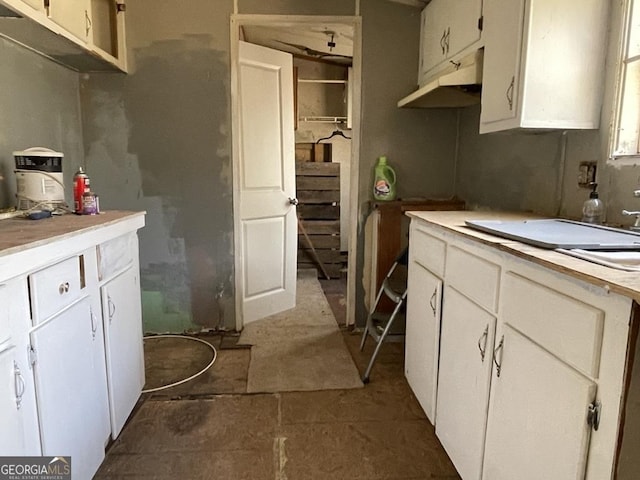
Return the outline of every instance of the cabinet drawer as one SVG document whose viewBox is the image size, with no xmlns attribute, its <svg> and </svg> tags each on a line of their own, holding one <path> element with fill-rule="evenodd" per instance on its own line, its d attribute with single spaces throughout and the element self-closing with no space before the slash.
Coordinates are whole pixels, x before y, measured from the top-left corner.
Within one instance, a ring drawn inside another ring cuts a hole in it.
<svg viewBox="0 0 640 480">
<path fill-rule="evenodd" d="M 600 309 L 513 273 L 508 273 L 504 279 L 502 312 L 504 321 L 562 360 L 594 378 L 598 378 L 605 312 Z"/>
<path fill-rule="evenodd" d="M 500 276 L 500 266 L 455 246 L 450 246 L 448 253 L 446 275 L 447 282 L 466 296 L 488 310 L 493 312 L 497 311 L 498 288 Z"/>
<path fill-rule="evenodd" d="M 84 272 L 84 254 L 70 258 L 35 273 L 29 277 L 31 301 L 34 325 L 40 323 L 70 304 L 80 296 L 85 285 Z"/>
<path fill-rule="evenodd" d="M 429 234 L 425 229 L 421 228 L 419 224 L 412 223 L 410 241 L 410 256 L 412 260 L 417 262 L 435 274 L 442 278 L 444 271 L 446 248 L 446 242 Z"/>
<path fill-rule="evenodd" d="M 136 233 L 129 233 L 129 234 L 121 236 L 101 244 L 97 247 L 99 279 L 101 281 L 107 279 L 124 270 L 128 266 L 133 263 L 137 249 L 137 237 Z"/>
</svg>

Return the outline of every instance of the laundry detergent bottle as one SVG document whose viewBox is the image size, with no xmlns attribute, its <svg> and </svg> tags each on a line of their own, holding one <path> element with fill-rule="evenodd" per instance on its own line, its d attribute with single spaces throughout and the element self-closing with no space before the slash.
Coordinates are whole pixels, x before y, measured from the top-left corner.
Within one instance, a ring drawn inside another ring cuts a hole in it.
<svg viewBox="0 0 640 480">
<path fill-rule="evenodd" d="M 373 193 L 374 199 L 380 201 L 390 201 L 396 199 L 396 175 L 394 170 L 388 165 L 386 156 L 380 156 L 375 167 Z"/>
</svg>

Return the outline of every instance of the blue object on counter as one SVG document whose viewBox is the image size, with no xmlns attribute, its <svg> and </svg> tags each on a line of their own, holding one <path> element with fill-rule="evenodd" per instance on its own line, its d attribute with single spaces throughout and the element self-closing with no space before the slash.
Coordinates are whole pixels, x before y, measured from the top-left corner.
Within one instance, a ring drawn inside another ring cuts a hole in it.
<svg viewBox="0 0 640 480">
<path fill-rule="evenodd" d="M 37 220 L 51 217 L 52 215 L 51 211 L 43 210 L 41 211 L 37 211 L 31 212 L 28 216 L 29 219 L 33 220 Z"/>
</svg>

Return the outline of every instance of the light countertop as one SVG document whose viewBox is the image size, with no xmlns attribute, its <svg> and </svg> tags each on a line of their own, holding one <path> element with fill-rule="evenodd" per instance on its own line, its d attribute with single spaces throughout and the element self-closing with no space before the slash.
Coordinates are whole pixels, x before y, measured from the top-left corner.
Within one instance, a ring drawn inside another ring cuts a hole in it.
<svg viewBox="0 0 640 480">
<path fill-rule="evenodd" d="M 551 250 L 539 248 L 516 241 L 495 236 L 475 230 L 465 225 L 466 220 L 521 220 L 541 218 L 549 218 L 532 214 L 507 212 L 483 211 L 408 211 L 407 216 L 421 220 L 428 224 L 444 231 L 454 232 L 463 236 L 548 268 L 568 275 L 633 299 L 640 302 L 640 272 L 629 272 L 603 266 Z"/>
<path fill-rule="evenodd" d="M 145 212 L 119 211 L 107 211 L 96 215 L 83 215 L 67 214 L 39 220 L 31 220 L 18 217 L 0 220 L 0 257 L 10 255 L 40 246 L 46 245 L 57 240 L 98 229 L 139 216 L 144 216 Z"/>
</svg>

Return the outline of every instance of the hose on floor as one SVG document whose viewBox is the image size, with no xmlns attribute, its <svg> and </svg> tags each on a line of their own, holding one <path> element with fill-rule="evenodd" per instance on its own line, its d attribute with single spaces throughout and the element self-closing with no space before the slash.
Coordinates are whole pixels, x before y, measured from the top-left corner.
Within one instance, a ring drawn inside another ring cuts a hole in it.
<svg viewBox="0 0 640 480">
<path fill-rule="evenodd" d="M 213 365 L 217 358 L 217 352 L 214 346 L 207 342 L 198 338 L 184 335 L 160 334 L 162 335 L 156 335 L 144 336 L 143 339 L 172 338 L 177 338 L 196 341 L 206 345 L 213 351 L 213 357 L 209 364 L 198 372 L 184 379 L 165 385 L 149 389 L 142 390 L 142 393 L 150 393 L 159 391 L 183 384 L 203 374 Z"/>
</svg>

